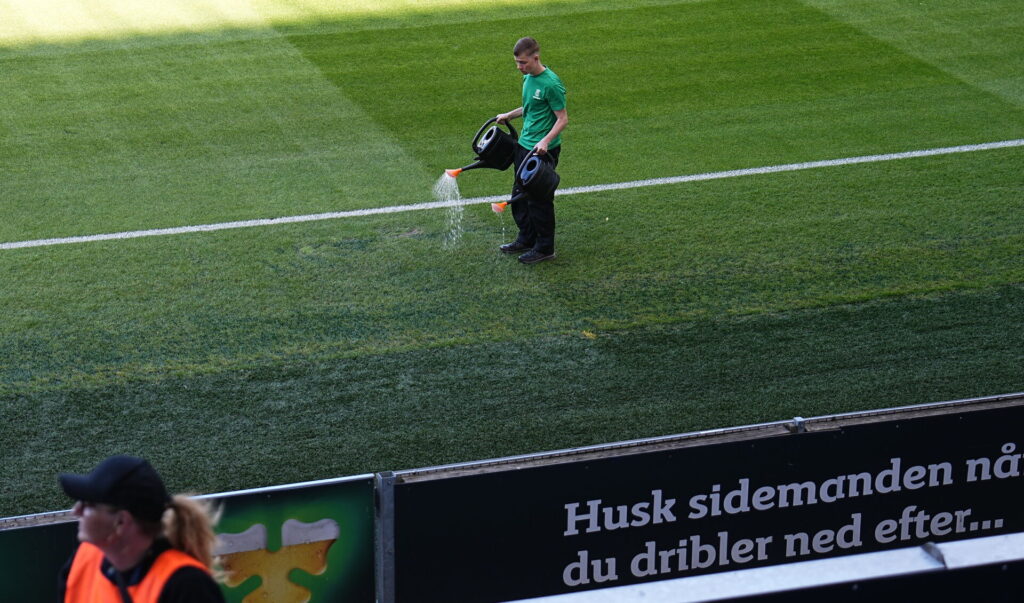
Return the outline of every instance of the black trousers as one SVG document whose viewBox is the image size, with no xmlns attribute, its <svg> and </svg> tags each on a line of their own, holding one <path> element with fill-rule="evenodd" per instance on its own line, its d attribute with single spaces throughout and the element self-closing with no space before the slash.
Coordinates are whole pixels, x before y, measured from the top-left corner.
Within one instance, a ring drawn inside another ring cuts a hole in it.
<svg viewBox="0 0 1024 603">
<path fill-rule="evenodd" d="M 539 252 L 550 253 L 554 252 L 555 225 L 554 192 L 548 198 L 538 199 L 528 194 L 518 201 L 510 203 L 513 219 L 520 230 L 516 241 L 531 246 Z M 516 173 L 531 151 L 517 145 L 514 156 L 514 166 Z M 561 148 L 560 146 L 548 150 L 545 155 L 540 156 L 543 160 L 552 163 L 552 168 L 557 166 Z M 513 198 L 523 192 L 514 182 L 512 193 Z"/>
</svg>

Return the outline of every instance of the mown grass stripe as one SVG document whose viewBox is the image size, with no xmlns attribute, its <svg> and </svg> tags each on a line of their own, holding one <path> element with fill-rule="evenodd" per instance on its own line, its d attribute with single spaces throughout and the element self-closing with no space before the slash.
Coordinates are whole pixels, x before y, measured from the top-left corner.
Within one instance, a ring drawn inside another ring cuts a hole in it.
<svg viewBox="0 0 1024 603">
<path fill-rule="evenodd" d="M 198 225 L 146 230 L 0 243 L 0 250 L 4 250 L 149 237 L 185 234 L 308 222 L 444 208 L 461 205 L 491 203 L 504 200 L 504 195 L 438 201 L 345 211 Z M 723 171 L 689 175 L 566 188 L 557 192 L 559 196 L 639 188 L 813 169 L 983 151 L 1024 146 L 1024 138 L 1003 141 L 882 154 Z"/>
</svg>

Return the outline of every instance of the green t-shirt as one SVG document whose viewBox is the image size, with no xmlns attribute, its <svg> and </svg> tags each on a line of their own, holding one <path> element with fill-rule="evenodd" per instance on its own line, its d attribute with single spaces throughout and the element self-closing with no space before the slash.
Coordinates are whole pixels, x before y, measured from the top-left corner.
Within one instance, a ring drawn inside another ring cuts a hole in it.
<svg viewBox="0 0 1024 603">
<path fill-rule="evenodd" d="M 524 123 L 518 142 L 525 148 L 531 149 L 547 135 L 556 122 L 554 111 L 566 109 L 565 88 L 558 76 L 548 67 L 543 72 L 535 76 L 528 74 L 523 76 L 522 102 Z M 549 148 L 558 147 L 561 143 L 561 134 L 549 143 Z"/>
</svg>

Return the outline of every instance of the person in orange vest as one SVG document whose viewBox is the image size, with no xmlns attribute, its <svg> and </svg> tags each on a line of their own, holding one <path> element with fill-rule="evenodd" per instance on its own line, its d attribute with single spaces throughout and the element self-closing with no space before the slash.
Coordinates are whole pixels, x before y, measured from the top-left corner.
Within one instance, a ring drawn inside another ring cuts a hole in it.
<svg viewBox="0 0 1024 603">
<path fill-rule="evenodd" d="M 60 473 L 59 481 L 65 493 L 76 501 L 72 512 L 78 519 L 78 548 L 61 573 L 59 579 L 59 600 L 68 603 L 223 603 L 225 599 L 211 570 L 216 537 L 212 527 L 216 520 L 202 503 L 181 495 L 170 496 L 161 478 L 148 461 L 136 457 L 119 455 L 107 458 L 88 474 Z"/>
</svg>

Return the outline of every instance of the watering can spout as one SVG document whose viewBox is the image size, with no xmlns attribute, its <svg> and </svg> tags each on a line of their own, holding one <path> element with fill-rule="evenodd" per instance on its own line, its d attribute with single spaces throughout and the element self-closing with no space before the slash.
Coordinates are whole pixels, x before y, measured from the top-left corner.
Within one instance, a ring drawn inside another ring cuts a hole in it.
<svg viewBox="0 0 1024 603">
<path fill-rule="evenodd" d="M 449 169 L 445 171 L 447 175 L 454 178 L 464 171 L 475 169 L 483 167 L 487 167 L 486 161 L 479 160 L 464 167 L 453 169 Z"/>
</svg>

